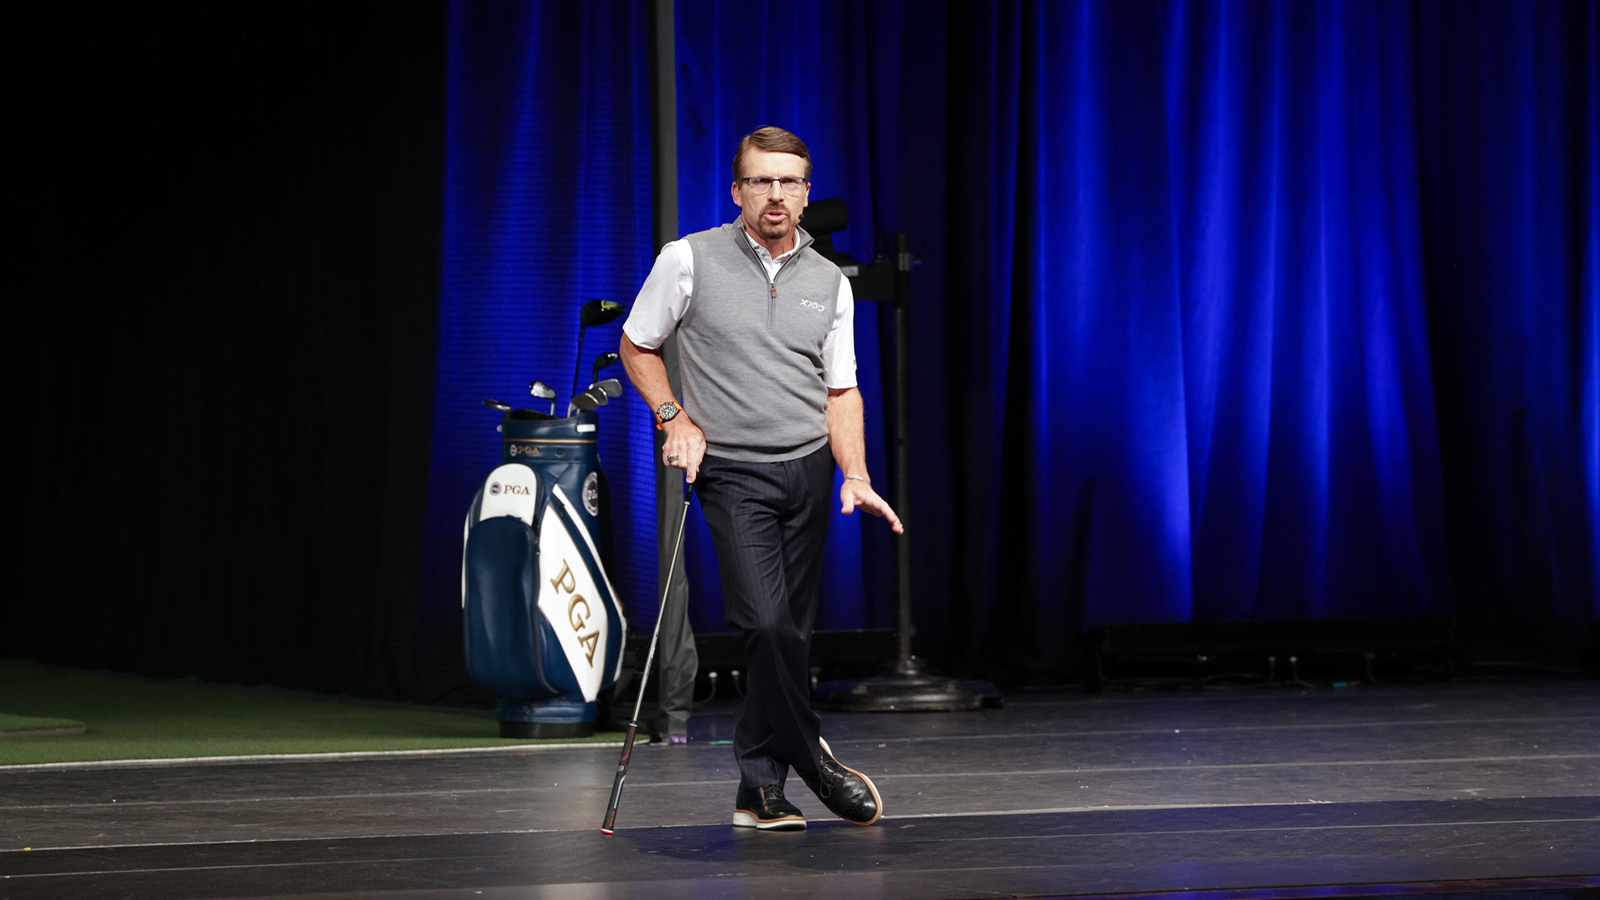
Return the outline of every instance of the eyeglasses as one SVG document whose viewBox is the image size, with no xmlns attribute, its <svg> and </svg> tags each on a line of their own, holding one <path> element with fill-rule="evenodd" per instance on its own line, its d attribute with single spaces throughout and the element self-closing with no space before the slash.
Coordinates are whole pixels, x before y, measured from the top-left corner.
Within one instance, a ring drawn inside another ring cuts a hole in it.
<svg viewBox="0 0 1600 900">
<path fill-rule="evenodd" d="M 808 183 L 806 179 L 797 177 L 790 177 L 774 178 L 757 176 L 759 177 L 745 177 L 738 179 L 749 186 L 756 195 L 764 195 L 768 194 L 773 184 L 781 185 L 784 192 L 789 195 L 798 195 L 804 186 Z"/>
</svg>

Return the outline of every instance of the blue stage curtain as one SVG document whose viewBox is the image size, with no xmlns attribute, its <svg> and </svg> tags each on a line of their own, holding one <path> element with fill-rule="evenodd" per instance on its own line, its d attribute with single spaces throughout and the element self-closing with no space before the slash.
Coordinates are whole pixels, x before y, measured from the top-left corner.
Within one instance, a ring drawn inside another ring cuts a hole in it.
<svg viewBox="0 0 1600 900">
<path fill-rule="evenodd" d="M 949 569 L 924 573 L 930 593 L 943 583 L 990 602 L 951 607 L 920 627 L 937 655 L 1061 671 L 1076 666 L 1075 633 L 1102 623 L 1454 614 L 1461 581 L 1499 575 L 1495 600 L 1549 626 L 1527 634 L 1546 658 L 1595 614 L 1595 35 L 1593 3 L 1424 6 L 1374 2 L 1306 3 L 1091 2 L 955 7 L 951 36 L 952 127 L 952 293 L 974 300 L 968 325 L 946 340 L 946 391 L 979 415 L 949 452 L 976 465 L 948 519 L 955 532 Z M 1506 617 L 1478 615 L 1477 631 L 1499 631 Z"/>
<path fill-rule="evenodd" d="M 1011 190 L 963 195 L 989 215 L 956 217 L 951 244 L 985 247 L 955 274 L 960 293 L 989 301 L 964 353 L 984 419 L 958 441 L 989 473 L 967 488 L 971 506 L 992 496 L 994 521 L 982 523 L 954 577 L 967 591 L 996 597 L 992 620 L 949 629 L 946 653 L 1000 656 L 1037 669 L 1070 669 L 1077 632 L 1107 622 L 1269 619 L 1444 613 L 1444 561 L 1438 514 L 1438 469 L 1419 263 L 1415 144 L 1410 117 L 1409 11 L 1393 4 L 1046 3 L 968 21 L 952 33 L 988 36 L 988 91 L 957 94 L 953 108 L 990 110 L 990 130 L 967 137 L 968 155 L 1009 163 Z"/>
<path fill-rule="evenodd" d="M 981 303 L 951 350 L 950 394 L 969 384 L 982 417 L 951 449 L 986 473 L 962 493 L 950 578 L 962 594 L 994 598 L 921 627 L 940 656 L 1000 658 L 1028 668 L 1071 670 L 1077 659 L 1071 636 L 1098 623 L 1454 614 L 1453 596 L 1496 554 L 1553 568 L 1543 584 L 1504 570 L 1502 581 L 1530 617 L 1573 630 L 1595 614 L 1594 4 L 1445 4 L 1422 11 L 1391 3 L 1150 3 L 1024 3 L 956 9 L 951 66 L 971 79 L 951 94 L 953 128 L 951 247 L 956 291 Z M 1544 375 L 1545 430 L 1527 436 L 1548 480 L 1528 497 L 1515 463 L 1466 448 L 1484 444 L 1516 453 L 1508 421 L 1489 428 L 1496 396 L 1527 367 Z M 1547 281 L 1485 279 L 1489 243 Z M 1544 242 L 1476 203 L 1487 194 L 1549 231 Z M 1503 492 L 1566 511 L 1560 518 L 1496 501 Z M 1464 309 L 1447 295 L 1453 281 L 1473 284 L 1477 309 Z M 1465 390 L 1451 359 L 1473 369 L 1482 390 Z M 1527 307 L 1546 308 L 1542 333 L 1504 320 L 1534 321 Z M 1549 627 L 1533 637 L 1548 651 L 1562 639 Z M 1447 90 L 1462 115 L 1427 100 Z M 1441 58 L 1419 86 L 1416 73 L 1431 54 Z M 1482 154 L 1496 163 L 1486 170 L 1461 163 Z M 1474 36 L 1476 51 L 1461 49 L 1458 30 Z M 1500 97 L 1481 106 L 1486 81 Z"/>
<path fill-rule="evenodd" d="M 651 171 L 647 9 L 644 0 L 536 4 L 457 2 L 451 3 L 444 223 L 426 558 L 417 628 L 424 665 L 460 669 L 460 590 L 461 523 L 476 488 L 500 459 L 498 415 L 479 404 L 486 397 L 535 408 L 527 383 L 538 378 L 556 389 L 561 409 L 568 400 L 577 348 L 579 307 L 590 299 L 630 302 L 651 265 Z M 655 613 L 654 476 L 650 413 L 634 397 L 601 409 L 600 454 L 610 485 L 613 530 L 622 544 L 611 577 L 630 615 L 653 623 Z M 593 357 L 617 348 L 621 322 L 588 331 L 579 387 L 587 385 Z"/>
</svg>

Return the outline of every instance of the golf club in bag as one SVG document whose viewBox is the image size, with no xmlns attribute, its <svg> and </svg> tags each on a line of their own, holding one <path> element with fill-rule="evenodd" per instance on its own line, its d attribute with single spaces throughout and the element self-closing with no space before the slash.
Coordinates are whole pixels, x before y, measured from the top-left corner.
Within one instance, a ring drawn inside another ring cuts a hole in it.
<svg viewBox="0 0 1600 900">
<path fill-rule="evenodd" d="M 488 474 L 471 505 L 465 522 L 462 585 L 465 652 L 471 680 L 497 695 L 501 737 L 522 738 L 580 737 L 595 733 L 596 698 L 618 680 L 628 624 L 603 566 L 596 536 L 600 534 L 600 475 L 597 445 L 598 416 L 592 405 L 562 419 L 538 410 L 513 410 L 496 401 L 485 402 L 505 414 L 500 423 L 503 463 Z"/>
<path fill-rule="evenodd" d="M 578 393 L 578 381 L 581 368 L 583 343 L 585 334 L 588 328 L 607 324 L 619 318 L 626 313 L 626 306 L 613 301 L 589 300 L 580 307 L 580 325 L 572 389 L 573 396 Z M 601 366 L 597 364 L 594 371 L 597 375 Z"/>
<path fill-rule="evenodd" d="M 660 633 L 678 554 L 682 546 L 687 517 L 693 492 L 693 485 L 686 481 L 684 487 L 684 502 L 667 576 L 664 582 L 663 593 L 645 663 L 640 672 L 640 686 L 634 709 L 626 731 L 624 746 L 618 764 L 608 805 L 600 830 L 604 835 L 612 835 L 621 794 L 627 773 L 638 728 L 641 708 Z"/>
</svg>

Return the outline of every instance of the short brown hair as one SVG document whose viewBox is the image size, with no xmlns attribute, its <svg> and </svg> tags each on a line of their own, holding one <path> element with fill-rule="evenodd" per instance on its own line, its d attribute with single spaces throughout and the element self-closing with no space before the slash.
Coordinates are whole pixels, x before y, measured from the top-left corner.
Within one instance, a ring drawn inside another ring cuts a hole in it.
<svg viewBox="0 0 1600 900">
<path fill-rule="evenodd" d="M 740 141 L 733 159 L 733 176 L 736 183 L 742 176 L 742 160 L 746 150 L 752 147 L 769 152 L 779 152 L 797 155 L 805 161 L 805 176 L 808 181 L 812 170 L 811 158 L 804 142 L 796 135 L 783 129 L 771 126 L 765 126 L 747 135 Z"/>
</svg>

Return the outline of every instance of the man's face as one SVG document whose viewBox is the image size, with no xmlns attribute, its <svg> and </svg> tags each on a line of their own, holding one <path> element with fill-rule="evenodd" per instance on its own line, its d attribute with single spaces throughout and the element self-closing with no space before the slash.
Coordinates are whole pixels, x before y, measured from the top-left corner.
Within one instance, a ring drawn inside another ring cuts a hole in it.
<svg viewBox="0 0 1600 900">
<path fill-rule="evenodd" d="M 776 183 L 771 185 L 766 194 L 758 194 L 742 180 L 732 185 L 733 200 L 741 209 L 741 219 L 747 230 L 769 245 L 787 242 L 792 235 L 803 210 L 808 205 L 809 183 L 792 196 Z M 742 161 L 743 177 L 806 178 L 806 163 L 801 157 L 793 154 L 767 151 L 752 147 L 746 150 Z"/>
</svg>

